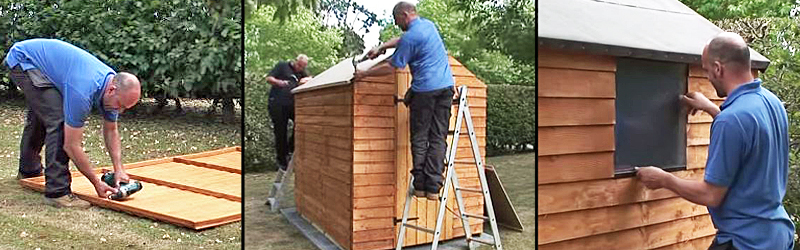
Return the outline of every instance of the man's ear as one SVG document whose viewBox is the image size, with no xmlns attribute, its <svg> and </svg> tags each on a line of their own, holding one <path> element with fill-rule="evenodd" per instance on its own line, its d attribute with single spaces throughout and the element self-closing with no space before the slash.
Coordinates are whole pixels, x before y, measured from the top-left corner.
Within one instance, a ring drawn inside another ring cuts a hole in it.
<svg viewBox="0 0 800 250">
<path fill-rule="evenodd" d="M 108 87 L 107 94 L 111 95 L 115 95 L 117 91 L 117 87 L 115 83 L 115 82 L 112 81 L 111 84 L 112 85 Z"/>
</svg>

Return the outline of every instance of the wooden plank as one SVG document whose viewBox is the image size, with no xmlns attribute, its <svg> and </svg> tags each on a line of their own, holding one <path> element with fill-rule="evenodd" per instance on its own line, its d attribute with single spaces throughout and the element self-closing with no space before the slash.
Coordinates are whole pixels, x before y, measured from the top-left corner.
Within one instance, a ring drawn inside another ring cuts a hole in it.
<svg viewBox="0 0 800 250">
<path fill-rule="evenodd" d="M 578 239 L 547 244 L 537 246 L 537 249 L 547 250 L 554 249 L 585 249 L 587 245 L 594 249 L 652 249 L 698 238 L 702 238 L 714 234 L 716 230 L 714 228 L 709 215 L 700 215 L 698 216 L 637 228 L 630 229 L 612 233 L 602 234 L 592 236 Z"/>
<path fill-rule="evenodd" d="M 694 204 L 680 197 L 609 207 L 583 210 L 539 216 L 537 226 L 538 233 L 537 243 L 545 244 L 623 230 L 661 223 L 709 213 L 706 207 Z"/>
<path fill-rule="evenodd" d="M 355 105 L 353 106 L 355 117 L 362 117 L 360 116 L 369 117 L 393 117 L 396 115 L 394 114 L 396 107 L 387 105 L 385 106 L 363 105 Z"/>
<path fill-rule="evenodd" d="M 686 250 L 707 249 L 711 245 L 715 237 L 713 234 L 708 236 L 697 238 L 666 246 L 658 248 L 656 250 Z"/>
<path fill-rule="evenodd" d="M 355 151 L 372 151 L 395 150 L 395 140 L 391 139 L 385 139 L 365 140 L 361 139 L 359 140 L 353 140 L 353 146 Z"/>
<path fill-rule="evenodd" d="M 385 185 L 391 185 L 395 182 L 395 178 L 394 174 L 354 174 L 353 177 L 353 186 L 356 187 L 362 186 Z"/>
<path fill-rule="evenodd" d="M 351 126 L 345 127 L 323 126 L 315 124 L 307 124 L 302 121 L 298 120 L 295 127 L 295 131 L 299 134 L 307 133 L 319 135 L 324 135 L 332 137 L 342 138 L 347 139 L 352 139 L 353 129 Z"/>
<path fill-rule="evenodd" d="M 337 116 L 348 116 L 352 115 L 352 110 L 351 106 L 343 105 L 330 105 L 326 106 L 304 106 L 295 108 L 295 113 L 302 115 L 316 115 Z"/>
<path fill-rule="evenodd" d="M 388 184 L 390 185 L 377 185 L 361 186 L 357 186 L 353 187 L 354 197 L 359 198 L 382 196 L 393 195 L 395 189 L 393 183 Z M 355 176 L 364 176 L 358 174 Z"/>
<path fill-rule="evenodd" d="M 201 167 L 224 171 L 237 174 L 241 174 L 241 163 L 242 155 L 240 151 L 229 151 L 231 152 L 226 152 L 216 155 L 212 155 L 208 156 L 187 158 L 188 157 L 174 157 L 173 161 Z"/>
<path fill-rule="evenodd" d="M 392 83 L 393 84 L 375 83 L 358 81 L 355 84 L 355 94 L 358 95 L 366 94 L 379 95 L 394 95 L 396 86 Z"/>
<path fill-rule="evenodd" d="M 366 83 L 377 83 L 390 84 L 394 84 L 394 78 L 390 73 L 389 75 L 375 76 L 371 76 L 360 79 L 359 79 L 357 83 L 365 82 Z"/>
<path fill-rule="evenodd" d="M 690 64 L 689 69 L 689 77 L 694 77 L 707 78 L 707 76 L 706 72 L 702 67 L 700 64 Z"/>
<path fill-rule="evenodd" d="M 384 151 L 357 151 L 353 152 L 353 161 L 361 163 L 366 162 L 381 162 L 390 161 L 394 160 L 395 155 L 395 151 L 391 150 Z"/>
<path fill-rule="evenodd" d="M 394 139 L 394 129 L 388 128 L 356 128 L 352 130 L 354 130 L 353 137 L 355 139 Z"/>
<path fill-rule="evenodd" d="M 615 57 L 590 54 L 569 52 L 558 50 L 539 48 L 537 52 L 537 66 L 540 71 L 543 68 L 558 68 L 573 69 L 616 72 L 616 61 Z"/>
<path fill-rule="evenodd" d="M 553 98 L 541 97 L 537 99 L 537 108 L 538 112 L 537 116 L 538 122 L 537 126 L 541 127 L 560 126 L 593 125 L 611 125 L 615 124 L 615 99 L 590 99 L 568 98 Z"/>
<path fill-rule="evenodd" d="M 295 97 L 295 107 L 316 106 L 327 105 L 331 105 L 346 106 L 351 105 L 353 101 L 352 94 L 347 92 L 344 92 L 340 94 L 323 95 L 313 96 L 308 96 L 301 98 Z M 313 93 L 312 91 L 308 93 Z"/>
<path fill-rule="evenodd" d="M 687 143 L 689 146 L 702 145 L 708 145 L 710 142 L 710 133 L 711 123 L 696 123 L 692 124 L 687 124 L 688 129 L 687 134 Z"/>
<path fill-rule="evenodd" d="M 537 184 L 543 184 L 577 181 L 599 179 L 606 179 L 614 176 L 614 152 L 600 152 L 598 153 L 576 154 L 544 156 L 538 156 L 537 167 Z"/>
<path fill-rule="evenodd" d="M 174 162 L 158 164 L 132 169 L 126 171 L 131 178 L 156 184 L 172 187 L 238 202 L 241 202 L 241 174 L 232 173 Z"/>
<path fill-rule="evenodd" d="M 707 78 L 689 77 L 688 82 L 689 82 L 688 87 L 688 92 L 701 92 L 705 96 L 711 100 L 724 100 L 724 98 L 718 96 L 715 89 L 711 83 Z"/>
<path fill-rule="evenodd" d="M 387 217 L 385 218 L 366 219 L 353 221 L 353 230 L 356 231 L 371 230 L 378 229 L 393 228 L 393 223 L 394 217 Z"/>
<path fill-rule="evenodd" d="M 326 126 L 345 127 L 352 126 L 352 118 L 345 116 L 329 116 L 307 115 L 299 115 L 299 114 L 295 116 L 295 120 L 299 123 L 319 125 L 322 126 Z"/>
<path fill-rule="evenodd" d="M 538 156 L 550 155 L 597 152 L 602 152 L 614 150 L 614 125 L 602 125 L 598 126 L 586 126 L 564 127 L 538 127 L 537 140 L 539 152 Z"/>
<path fill-rule="evenodd" d="M 395 165 L 393 161 L 389 161 L 385 162 L 375 162 L 357 163 L 353 163 L 353 174 L 363 174 L 386 173 L 395 173 Z"/>
<path fill-rule="evenodd" d="M 652 190 L 648 189 L 639 181 L 634 178 L 618 178 L 616 179 L 609 179 L 585 181 L 579 182 L 538 185 L 538 191 L 537 198 L 538 200 L 537 215 L 551 214 L 555 213 L 619 205 L 652 200 L 668 198 L 677 196 L 672 192 L 666 189 Z M 703 173 L 703 169 L 696 169 L 674 172 L 672 173 L 683 179 L 702 180 Z"/>
<path fill-rule="evenodd" d="M 367 208 L 357 209 L 353 210 L 353 220 L 355 221 L 368 219 L 385 218 L 395 218 L 393 213 L 394 209 L 391 207 L 380 207 L 376 208 Z"/>
<path fill-rule="evenodd" d="M 366 208 L 389 207 L 394 206 L 394 201 L 392 196 L 382 196 L 380 197 L 356 198 L 353 201 L 354 207 L 353 205 L 354 210 Z"/>
<path fill-rule="evenodd" d="M 705 168 L 706 163 L 708 154 L 708 145 L 699 145 L 697 146 L 691 146 L 687 147 L 687 169 L 694 169 Z"/>
<path fill-rule="evenodd" d="M 394 95 L 370 95 L 358 94 L 354 96 L 353 102 L 357 105 L 355 106 L 362 105 L 385 106 L 395 106 Z"/>
<path fill-rule="evenodd" d="M 357 128 L 394 128 L 395 124 L 395 121 L 393 117 L 366 117 L 360 116 L 362 117 L 353 117 L 353 126 Z"/>
<path fill-rule="evenodd" d="M 393 240 L 391 239 L 386 239 L 384 240 L 372 241 L 368 242 L 364 242 L 354 243 L 353 246 L 353 250 L 361 250 L 382 249 L 389 249 L 393 247 Z"/>
<path fill-rule="evenodd" d="M 538 72 L 537 97 L 564 97 L 587 98 L 616 98 L 615 72 L 589 71 L 569 69 L 545 68 L 539 67 Z"/>
<path fill-rule="evenodd" d="M 454 77 L 456 86 L 468 86 L 469 92 L 471 93 L 474 91 L 483 92 L 482 94 L 478 94 L 478 96 L 482 96 L 485 97 L 486 95 L 485 93 L 486 85 L 476 77 L 474 76 L 463 76 L 455 75 Z"/>
<path fill-rule="evenodd" d="M 394 240 L 395 237 L 393 228 L 381 228 L 379 229 L 369 230 L 365 230 L 357 231 L 353 232 L 353 242 L 355 243 L 389 239 Z"/>
</svg>

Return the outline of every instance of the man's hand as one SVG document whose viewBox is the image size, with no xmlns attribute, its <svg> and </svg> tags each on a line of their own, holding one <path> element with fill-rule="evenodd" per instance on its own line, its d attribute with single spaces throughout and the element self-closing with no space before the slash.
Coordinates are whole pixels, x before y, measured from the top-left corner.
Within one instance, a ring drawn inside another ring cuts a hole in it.
<svg viewBox="0 0 800 250">
<path fill-rule="evenodd" d="M 130 182 L 130 179 L 126 172 L 123 170 L 121 171 L 116 171 L 114 172 L 115 184 L 114 188 L 119 188 L 121 182 L 128 183 Z"/>
<path fill-rule="evenodd" d="M 657 189 L 664 188 L 667 179 L 672 175 L 659 168 L 655 167 L 635 167 L 637 177 L 647 188 L 652 189 Z"/>
<path fill-rule="evenodd" d="M 693 116 L 699 110 L 704 111 L 713 117 L 715 117 L 720 111 L 719 107 L 711 101 L 705 96 L 699 92 L 691 92 L 681 96 L 681 102 L 685 105 L 691 108 L 690 112 Z"/>
<path fill-rule="evenodd" d="M 312 79 L 312 77 L 310 76 L 306 77 L 305 77 L 299 80 L 299 84 L 301 85 L 306 83 Z"/>
<path fill-rule="evenodd" d="M 378 46 L 373 48 L 367 53 L 367 57 L 370 59 L 374 59 L 380 55 L 384 54 L 386 51 L 386 49 L 381 46 Z"/>
<path fill-rule="evenodd" d="M 116 193 L 118 190 L 115 188 L 108 186 L 105 182 L 101 181 L 99 181 L 95 183 L 94 187 L 96 191 L 98 196 L 102 198 L 107 198 L 111 195 Z"/>
</svg>

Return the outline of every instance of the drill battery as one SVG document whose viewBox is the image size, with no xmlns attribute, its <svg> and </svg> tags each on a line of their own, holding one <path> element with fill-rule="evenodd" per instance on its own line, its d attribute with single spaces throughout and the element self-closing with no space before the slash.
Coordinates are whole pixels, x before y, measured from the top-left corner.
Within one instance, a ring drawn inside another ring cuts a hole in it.
<svg viewBox="0 0 800 250">
<path fill-rule="evenodd" d="M 120 182 L 120 187 L 118 188 L 118 192 L 111 195 L 107 198 L 114 200 L 121 200 L 126 198 L 141 190 L 143 186 L 139 181 L 135 181 L 130 183 Z M 114 186 L 114 172 L 107 172 L 101 176 L 101 180 L 110 186 Z"/>
</svg>

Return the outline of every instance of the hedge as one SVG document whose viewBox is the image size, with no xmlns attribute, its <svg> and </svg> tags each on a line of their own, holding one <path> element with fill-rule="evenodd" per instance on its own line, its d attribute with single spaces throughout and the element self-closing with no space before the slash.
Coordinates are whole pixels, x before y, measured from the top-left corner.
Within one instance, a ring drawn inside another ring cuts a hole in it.
<svg viewBox="0 0 800 250">
<path fill-rule="evenodd" d="M 487 91 L 487 155 L 490 156 L 535 150 L 536 141 L 535 86 L 507 85 L 501 85 L 489 84 Z"/>
</svg>

